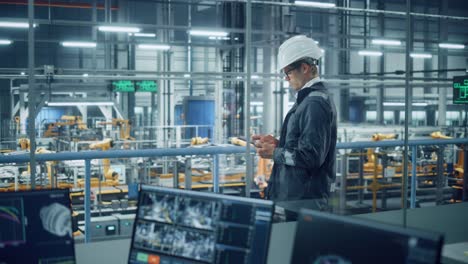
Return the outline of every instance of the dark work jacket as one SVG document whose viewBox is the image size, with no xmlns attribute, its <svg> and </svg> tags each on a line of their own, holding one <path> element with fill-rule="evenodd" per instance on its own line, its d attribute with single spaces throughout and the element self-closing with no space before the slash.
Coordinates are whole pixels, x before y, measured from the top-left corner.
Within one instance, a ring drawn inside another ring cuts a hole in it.
<svg viewBox="0 0 468 264">
<path fill-rule="evenodd" d="M 279 143 L 273 154 L 274 164 L 266 192 L 267 198 L 276 201 L 282 201 L 306 199 L 321 199 L 327 201 L 329 196 L 331 183 L 335 180 L 336 175 L 335 168 L 335 157 L 337 134 L 337 126 L 336 109 L 331 96 L 321 81 L 309 87 L 299 90 L 296 102 L 287 114 L 282 127 Z"/>
</svg>

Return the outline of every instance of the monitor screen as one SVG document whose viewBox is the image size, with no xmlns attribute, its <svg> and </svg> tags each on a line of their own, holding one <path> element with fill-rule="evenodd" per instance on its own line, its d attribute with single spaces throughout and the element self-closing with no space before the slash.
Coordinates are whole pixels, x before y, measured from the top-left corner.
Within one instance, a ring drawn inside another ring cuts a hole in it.
<svg viewBox="0 0 468 264">
<path fill-rule="evenodd" d="M 214 263 L 256 263 L 266 263 L 273 211 L 273 202 L 264 200 L 216 194 L 150 186 L 142 186 L 139 196 L 139 200 L 129 256 L 129 263 L 161 263 L 175 264 Z"/>
<path fill-rule="evenodd" d="M 328 263 L 338 263 L 342 264 L 359 263 L 416 263 L 420 264 L 431 263 L 440 263 L 440 256 L 443 239 L 442 235 L 438 234 L 367 221 L 351 217 L 332 215 L 306 209 L 302 209 L 299 215 L 291 263 L 317 264 Z"/>
<path fill-rule="evenodd" d="M 42 190 L 15 192 L 0 192 L 0 263 L 39 263 L 70 264 L 75 263 L 75 259 L 74 242 L 72 234 L 72 228 L 69 190 L 55 189 L 53 190 Z"/>
</svg>

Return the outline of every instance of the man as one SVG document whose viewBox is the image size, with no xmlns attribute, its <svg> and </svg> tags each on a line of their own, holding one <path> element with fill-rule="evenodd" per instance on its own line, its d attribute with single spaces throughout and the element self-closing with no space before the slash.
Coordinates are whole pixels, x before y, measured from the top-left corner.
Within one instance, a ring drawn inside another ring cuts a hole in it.
<svg viewBox="0 0 468 264">
<path fill-rule="evenodd" d="M 331 96 L 320 79 L 317 64 L 323 53 L 313 39 L 301 35 L 290 38 L 280 46 L 278 57 L 278 67 L 284 74 L 290 86 L 296 93 L 296 102 L 287 114 L 283 123 L 279 140 L 270 135 L 253 135 L 252 139 L 255 144 L 259 156 L 273 159 L 274 163 L 272 171 L 265 194 L 267 198 L 276 201 L 287 201 L 309 199 L 315 199 L 318 203 L 318 209 L 326 209 L 331 185 L 335 178 L 335 153 L 337 133 L 336 109 Z"/>
</svg>

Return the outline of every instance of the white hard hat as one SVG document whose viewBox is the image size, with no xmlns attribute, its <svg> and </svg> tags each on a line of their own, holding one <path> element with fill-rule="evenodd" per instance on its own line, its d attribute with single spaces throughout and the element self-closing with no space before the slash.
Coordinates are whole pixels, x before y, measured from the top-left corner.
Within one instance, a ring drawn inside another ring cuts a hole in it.
<svg viewBox="0 0 468 264">
<path fill-rule="evenodd" d="M 314 40 L 303 35 L 299 35 L 288 39 L 279 47 L 278 58 L 278 71 L 282 70 L 283 68 L 300 59 L 304 58 L 309 57 L 313 59 L 318 60 L 322 57 L 323 51 L 319 47 Z"/>
</svg>

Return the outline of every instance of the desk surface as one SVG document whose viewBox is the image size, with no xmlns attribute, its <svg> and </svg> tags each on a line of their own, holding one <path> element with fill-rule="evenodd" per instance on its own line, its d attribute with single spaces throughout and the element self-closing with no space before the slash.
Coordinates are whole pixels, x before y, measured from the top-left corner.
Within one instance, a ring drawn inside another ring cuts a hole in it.
<svg viewBox="0 0 468 264">
<path fill-rule="evenodd" d="M 408 226 L 422 229 L 433 230 L 441 232 L 446 236 L 442 263 L 451 264 L 468 263 L 468 242 L 468 228 L 464 228 L 468 222 L 468 203 L 458 204 L 435 207 L 414 209 L 408 211 Z M 111 264 L 127 263 L 129 249 L 130 247 L 130 239 L 95 242 L 87 244 L 75 244 L 75 250 L 78 264 L 96 263 Z M 296 223 L 294 222 L 273 224 L 269 247 L 268 260 L 267 264 L 282 264 L 289 263 L 291 255 L 295 233 Z M 401 211 L 391 211 L 381 213 L 360 215 L 355 216 L 392 224 L 397 224 L 401 223 Z"/>
<path fill-rule="evenodd" d="M 448 244 L 444 246 L 442 255 L 443 257 L 443 263 L 446 264 L 455 264 L 468 263 L 468 242 L 462 242 L 460 243 Z"/>
</svg>

